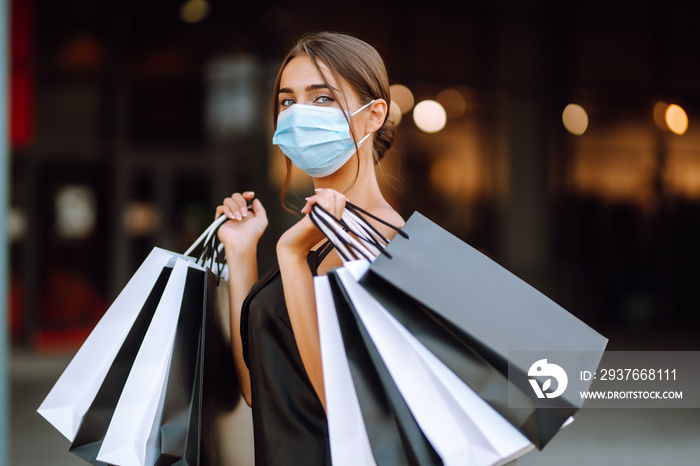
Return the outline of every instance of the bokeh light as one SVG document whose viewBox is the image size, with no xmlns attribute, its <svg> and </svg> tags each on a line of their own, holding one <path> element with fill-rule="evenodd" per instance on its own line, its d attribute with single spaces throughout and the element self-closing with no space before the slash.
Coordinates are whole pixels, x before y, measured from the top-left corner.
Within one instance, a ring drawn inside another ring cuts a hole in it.
<svg viewBox="0 0 700 466">
<path fill-rule="evenodd" d="M 97 219 L 97 202 L 95 194 L 92 188 L 86 185 L 65 185 L 57 190 L 54 201 L 55 211 L 55 227 L 58 234 L 61 238 L 70 239 L 82 239 L 87 237 L 92 233 L 95 228 Z"/>
<path fill-rule="evenodd" d="M 24 211 L 16 207 L 10 207 L 7 218 L 7 227 L 8 237 L 11 243 L 19 241 L 25 237 L 28 226 L 27 217 Z"/>
<path fill-rule="evenodd" d="M 122 217 L 124 228 L 127 233 L 134 236 L 148 236 L 154 234 L 159 227 L 161 219 L 157 207 L 151 202 L 131 201 L 126 207 Z"/>
<path fill-rule="evenodd" d="M 433 100 L 425 100 L 416 105 L 413 112 L 413 118 L 417 127 L 423 131 L 429 133 L 434 133 L 443 129 L 447 119 L 445 110 L 440 103 Z"/>
<path fill-rule="evenodd" d="M 402 119 L 402 111 L 398 104 L 396 102 L 392 101 L 390 105 L 388 119 L 394 122 L 395 125 L 398 126 Z"/>
<path fill-rule="evenodd" d="M 673 133 L 680 135 L 684 134 L 688 127 L 688 118 L 686 113 L 683 108 L 675 104 L 670 104 L 666 110 L 665 115 L 665 120 L 668 127 Z"/>
<path fill-rule="evenodd" d="M 205 0 L 189 0 L 183 4 L 180 9 L 180 17 L 182 21 L 190 23 L 196 23 L 202 21 L 207 15 L 209 11 L 209 3 Z"/>
<path fill-rule="evenodd" d="M 390 86 L 390 92 L 392 101 L 396 103 L 403 113 L 409 112 L 413 107 L 415 102 L 413 94 L 407 87 L 401 84 L 395 84 Z"/>
<path fill-rule="evenodd" d="M 573 103 L 566 106 L 562 114 L 562 121 L 567 131 L 575 135 L 580 135 L 584 134 L 588 126 L 589 121 L 587 113 L 583 107 Z"/>
</svg>

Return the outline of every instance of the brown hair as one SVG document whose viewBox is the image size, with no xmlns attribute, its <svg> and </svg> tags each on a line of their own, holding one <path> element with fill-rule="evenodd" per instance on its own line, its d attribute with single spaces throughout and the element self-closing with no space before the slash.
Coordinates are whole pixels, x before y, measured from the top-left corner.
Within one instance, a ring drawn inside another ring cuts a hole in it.
<svg viewBox="0 0 700 466">
<path fill-rule="evenodd" d="M 274 85 L 273 122 L 275 130 L 279 111 L 278 96 L 282 74 L 289 61 L 298 56 L 308 56 L 319 71 L 326 85 L 326 78 L 318 65 L 318 59 L 325 64 L 336 81 L 345 80 L 357 94 L 363 106 L 374 99 L 385 99 L 388 108 L 391 103 L 389 81 L 383 61 L 376 49 L 362 40 L 344 34 L 331 32 L 318 32 L 305 35 L 300 39 L 283 60 Z M 395 131 L 393 122 L 388 119 L 388 110 L 383 124 L 373 135 L 373 158 L 375 164 L 379 162 L 393 143 Z M 280 199 L 283 206 L 285 206 L 285 197 L 291 178 L 291 159 L 286 159 L 287 169 L 286 176 Z M 338 98 L 329 85 L 330 91 L 343 110 L 347 110 L 346 98 Z"/>
</svg>

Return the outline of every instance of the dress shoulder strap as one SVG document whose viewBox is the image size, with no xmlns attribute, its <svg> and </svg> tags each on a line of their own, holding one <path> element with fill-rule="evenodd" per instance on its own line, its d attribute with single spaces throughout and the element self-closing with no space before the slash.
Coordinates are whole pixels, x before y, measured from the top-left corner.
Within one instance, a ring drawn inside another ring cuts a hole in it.
<svg viewBox="0 0 700 466">
<path fill-rule="evenodd" d="M 309 261 L 309 265 L 314 275 L 316 275 L 318 268 L 323 261 L 327 256 L 333 249 L 334 247 L 330 241 L 326 241 L 318 248 L 310 253 Z"/>
</svg>

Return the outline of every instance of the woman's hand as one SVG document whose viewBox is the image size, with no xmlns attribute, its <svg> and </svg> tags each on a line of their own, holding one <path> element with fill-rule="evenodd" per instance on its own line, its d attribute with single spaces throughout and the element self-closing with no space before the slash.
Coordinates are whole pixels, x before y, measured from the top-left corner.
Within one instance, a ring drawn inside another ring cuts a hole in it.
<svg viewBox="0 0 700 466">
<path fill-rule="evenodd" d="M 334 217 L 339 219 L 342 214 L 347 200 L 345 196 L 332 189 L 326 189 L 318 188 L 315 195 L 306 198 L 306 203 L 301 212 L 306 215 L 298 222 L 283 234 L 278 241 L 277 248 L 278 255 L 283 254 L 292 254 L 305 258 L 309 251 L 317 244 L 324 239 L 324 235 L 313 223 L 309 217 L 311 211 L 314 204 L 320 205 Z"/>
<path fill-rule="evenodd" d="M 261 203 L 252 191 L 248 191 L 241 193 L 235 193 L 230 197 L 224 199 L 223 204 L 216 208 L 216 219 L 223 214 L 230 219 L 222 224 L 218 231 L 219 240 L 224 244 L 227 252 L 234 255 L 255 250 L 258 242 L 268 224 L 266 212 Z M 252 200 L 252 211 L 248 210 L 247 202 Z"/>
</svg>

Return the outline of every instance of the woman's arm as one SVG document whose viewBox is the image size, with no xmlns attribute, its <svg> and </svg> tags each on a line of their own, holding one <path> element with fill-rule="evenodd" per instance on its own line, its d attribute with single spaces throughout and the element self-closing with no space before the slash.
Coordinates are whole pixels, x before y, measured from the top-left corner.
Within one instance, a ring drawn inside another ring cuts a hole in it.
<svg viewBox="0 0 700 466">
<path fill-rule="evenodd" d="M 307 214 L 281 236 L 277 244 L 277 253 L 286 304 L 297 347 L 307 374 L 325 410 L 325 397 L 314 289 L 313 276 L 308 266 L 307 255 L 312 248 L 324 239 L 323 233 L 315 227 Z M 332 190 L 325 191 L 308 199 L 302 213 L 309 214 L 312 204 L 317 202 L 337 218 L 344 208 L 346 200 L 344 196 Z M 335 254 L 331 254 L 337 258 L 338 266 L 342 264 Z"/>
<path fill-rule="evenodd" d="M 277 252 L 285 299 L 297 346 L 307 374 L 325 410 L 325 396 L 313 278 L 307 262 L 307 252 L 325 238 L 306 215 L 280 238 L 277 247 Z M 313 204 L 318 203 L 332 215 L 339 219 L 345 206 L 346 198 L 335 191 L 328 189 L 308 199 L 302 213 L 309 213 Z M 391 208 L 377 210 L 371 209 L 372 213 L 387 219 L 392 223 L 402 226 L 404 220 Z M 332 251 L 323 262 L 319 272 L 341 266 L 342 262 L 336 252 Z M 391 238 L 396 232 L 383 224 L 373 222 L 375 226 L 386 238 Z"/>
<path fill-rule="evenodd" d="M 307 254 L 287 248 L 282 244 L 278 243 L 277 253 L 286 304 L 297 347 L 307 374 L 325 410 L 325 396 L 321 358 L 320 345 L 313 279 L 307 260 Z"/>
<path fill-rule="evenodd" d="M 229 271 L 229 294 L 231 329 L 232 348 L 236 371 L 240 386 L 242 395 L 247 404 L 251 406 L 251 397 L 250 374 L 243 356 L 241 333 L 241 309 L 248 292 L 258 278 L 256 252 L 256 248 L 246 254 L 236 256 L 230 252 L 227 247 L 226 254 Z"/>
<path fill-rule="evenodd" d="M 223 205 L 218 207 L 216 212 L 217 216 L 225 213 L 230 219 L 221 226 L 218 233 L 219 238 L 224 245 L 229 274 L 229 294 L 232 348 L 236 370 L 242 394 L 247 404 L 251 405 L 250 373 L 243 357 L 243 353 L 240 322 L 242 305 L 250 289 L 258 279 L 257 262 L 257 243 L 267 226 L 266 212 L 258 199 L 254 199 L 254 192 L 244 192 L 225 199 Z M 248 212 L 247 201 L 252 200 L 252 211 Z"/>
</svg>

